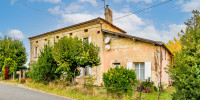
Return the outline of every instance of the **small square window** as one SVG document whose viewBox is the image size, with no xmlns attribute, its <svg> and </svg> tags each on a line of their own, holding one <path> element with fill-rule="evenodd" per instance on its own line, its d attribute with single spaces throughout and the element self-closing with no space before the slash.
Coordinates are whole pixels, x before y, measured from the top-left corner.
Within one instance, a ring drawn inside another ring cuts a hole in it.
<svg viewBox="0 0 200 100">
<path fill-rule="evenodd" d="M 97 31 L 97 34 L 101 32 L 99 31 Z"/>
<path fill-rule="evenodd" d="M 35 42 L 38 43 L 38 41 Z"/>
<path fill-rule="evenodd" d="M 59 37 L 60 36 L 56 36 L 57 40 Z"/>
<path fill-rule="evenodd" d="M 44 40 L 47 41 L 47 39 Z"/>
<path fill-rule="evenodd" d="M 88 32 L 88 29 L 85 29 L 84 32 Z"/>
<path fill-rule="evenodd" d="M 119 63 L 114 63 L 113 62 L 114 68 L 118 66 L 119 67 L 122 65 Z"/>
<path fill-rule="evenodd" d="M 72 36 L 73 34 L 74 33 L 69 33 L 69 36 Z"/>
</svg>

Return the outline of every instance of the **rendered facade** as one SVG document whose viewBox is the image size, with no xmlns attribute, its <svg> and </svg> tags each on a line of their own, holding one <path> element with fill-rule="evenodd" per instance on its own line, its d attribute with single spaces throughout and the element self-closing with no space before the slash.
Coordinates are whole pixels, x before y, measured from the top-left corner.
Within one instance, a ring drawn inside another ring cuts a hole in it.
<svg viewBox="0 0 200 100">
<path fill-rule="evenodd" d="M 136 73 L 139 80 L 144 80 L 150 77 L 157 87 L 157 85 L 161 80 L 164 84 L 168 85 L 170 80 L 169 75 L 165 72 L 165 68 L 171 63 L 171 54 L 163 42 L 151 40 L 129 35 L 123 30 L 119 28 L 112 24 L 112 11 L 107 7 L 105 10 L 105 20 L 101 18 L 98 18 L 63 28 L 35 36 L 29 38 L 31 47 L 30 52 L 31 52 L 30 59 L 31 62 L 37 61 L 39 52 L 47 42 L 49 40 L 53 45 L 53 42 L 64 36 L 70 36 L 74 37 L 76 36 L 81 39 L 86 39 L 100 47 L 100 52 L 99 56 L 101 60 L 101 65 L 95 67 L 86 69 L 88 74 L 94 75 L 95 80 L 95 84 L 99 85 L 103 84 L 102 77 L 103 73 L 108 71 L 109 68 L 117 66 L 122 66 L 128 69 L 134 69 Z M 82 75 L 83 77 L 82 72 L 85 71 L 82 67 L 81 69 L 81 75 L 77 77 L 77 81 L 83 81 Z"/>
</svg>

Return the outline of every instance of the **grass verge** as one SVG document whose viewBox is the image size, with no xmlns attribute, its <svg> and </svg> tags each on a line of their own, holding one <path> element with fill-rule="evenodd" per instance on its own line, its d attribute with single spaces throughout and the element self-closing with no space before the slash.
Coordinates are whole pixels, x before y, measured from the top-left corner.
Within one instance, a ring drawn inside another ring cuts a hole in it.
<svg viewBox="0 0 200 100">
<path fill-rule="evenodd" d="M 33 81 L 30 79 L 28 79 L 23 85 L 26 87 L 32 88 L 38 90 L 48 93 L 53 94 L 60 96 L 72 98 L 78 100 L 120 100 L 138 100 L 139 94 L 139 92 L 135 91 L 134 90 L 134 95 L 131 97 L 124 97 L 126 96 L 119 98 L 113 98 L 112 96 L 108 96 L 105 89 L 102 87 L 96 87 L 88 89 L 83 88 L 82 84 L 75 87 L 73 86 L 62 87 L 64 86 L 61 84 L 50 83 L 47 85 L 46 85 L 42 83 L 37 83 Z M 170 87 L 166 89 L 166 91 L 161 93 L 160 100 L 171 100 L 171 93 L 173 93 L 174 89 L 173 87 Z M 142 99 L 143 100 L 157 100 L 158 96 L 158 92 L 153 92 L 155 93 L 142 93 L 141 97 Z M 21 84 L 20 82 L 11 80 L 6 80 L 8 81 L 2 81 L 5 83 L 14 83 Z"/>
</svg>

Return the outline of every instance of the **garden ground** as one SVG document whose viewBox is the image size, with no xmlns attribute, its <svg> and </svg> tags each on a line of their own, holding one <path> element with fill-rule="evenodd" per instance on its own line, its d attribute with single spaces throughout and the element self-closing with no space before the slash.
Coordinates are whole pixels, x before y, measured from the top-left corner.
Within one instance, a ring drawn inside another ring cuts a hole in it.
<svg viewBox="0 0 200 100">
<path fill-rule="evenodd" d="M 139 97 L 139 92 L 135 91 L 132 97 L 128 97 L 122 96 L 124 97 L 119 97 L 109 94 L 107 94 L 106 89 L 105 91 L 104 87 L 100 87 L 96 86 L 92 88 L 83 88 L 83 86 L 81 85 L 73 86 L 69 86 L 63 87 L 63 85 L 57 82 L 51 82 L 47 85 L 46 85 L 42 83 L 37 83 L 33 81 L 30 79 L 26 80 L 26 83 L 23 84 L 15 80 L 16 81 L 11 80 L 1 81 L 0 79 L 0 82 L 17 86 L 22 86 L 28 88 L 30 88 L 44 92 L 57 95 L 71 98 L 79 100 L 115 100 L 119 99 L 126 100 L 137 100 Z M 171 100 L 171 93 L 175 92 L 173 87 L 169 87 L 166 89 L 161 93 L 160 100 Z M 142 95 L 141 96 L 142 100 L 157 100 L 159 92 L 155 92 L 153 93 L 142 93 Z"/>
</svg>

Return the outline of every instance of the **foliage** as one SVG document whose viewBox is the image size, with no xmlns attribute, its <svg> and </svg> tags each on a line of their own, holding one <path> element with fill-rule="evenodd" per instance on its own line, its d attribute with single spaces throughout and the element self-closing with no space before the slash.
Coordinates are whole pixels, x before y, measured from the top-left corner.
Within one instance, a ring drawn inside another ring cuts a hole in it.
<svg viewBox="0 0 200 100">
<path fill-rule="evenodd" d="M 181 49 L 180 52 L 177 52 L 175 58 L 174 56 L 174 61 L 172 65 L 170 66 L 169 67 L 169 72 L 172 78 L 175 82 L 174 87 L 175 85 L 176 91 L 173 95 L 173 99 L 180 99 L 178 100 L 188 99 L 199 100 L 200 98 L 200 58 L 199 60 L 200 56 L 200 12 L 198 11 L 193 11 L 194 16 L 185 23 L 186 27 L 187 25 L 185 32 L 182 31 L 181 45 Z"/>
<path fill-rule="evenodd" d="M 6 59 L 10 59 L 14 61 L 16 63 L 16 67 L 22 66 L 26 63 L 27 59 L 26 57 L 27 57 L 26 51 L 25 47 L 24 47 L 22 42 L 19 40 L 10 38 L 10 37 L 5 36 L 4 39 L 1 39 L 0 37 L 0 70 L 1 72 L 3 65 L 4 67 L 4 63 Z"/>
<path fill-rule="evenodd" d="M 121 94 L 132 95 L 133 89 L 133 87 L 137 81 L 136 78 L 136 72 L 135 74 L 134 70 L 130 70 L 126 69 L 125 68 L 121 66 L 120 69 L 117 65 L 117 67 L 109 69 L 109 71 L 108 72 L 103 74 L 103 78 L 104 84 L 106 88 L 106 89 L 109 93 L 113 93 L 118 95 L 119 96 L 123 95 Z"/>
<path fill-rule="evenodd" d="M 20 81 L 21 83 L 25 83 L 26 81 L 23 77 Z"/>
<path fill-rule="evenodd" d="M 9 75 L 11 75 L 16 69 L 16 65 L 17 65 L 14 60 L 13 60 L 10 58 L 5 58 L 4 64 L 2 68 L 2 75 L 4 79 L 5 75 L 5 66 L 9 65 L 10 66 L 9 71 Z"/>
<path fill-rule="evenodd" d="M 41 52 L 40 50 L 40 55 L 38 59 L 38 62 L 35 62 L 31 64 L 31 69 L 29 73 L 29 75 L 32 79 L 33 78 L 34 81 L 39 82 L 39 81 L 45 83 L 47 83 L 53 80 L 58 77 L 59 77 L 59 74 L 55 73 L 55 72 L 58 67 L 56 62 L 54 58 L 53 59 L 52 51 L 52 47 L 48 45 L 44 45 L 44 48 Z"/>
<path fill-rule="evenodd" d="M 178 36 L 177 34 L 178 38 L 175 38 L 174 36 L 174 40 L 171 41 L 170 39 L 167 44 L 166 43 L 167 48 L 171 51 L 174 56 L 176 51 L 177 52 L 181 50 L 181 43 L 180 42 L 181 36 L 178 32 Z"/>
<path fill-rule="evenodd" d="M 72 77 L 77 76 L 80 74 L 79 70 L 76 69 L 80 66 L 82 66 L 83 67 L 87 65 L 91 65 L 89 66 L 91 67 L 99 65 L 100 59 L 98 56 L 99 52 L 99 48 L 97 47 L 92 43 L 88 43 L 88 41 L 83 41 L 79 39 L 78 38 L 78 37 L 73 38 L 71 37 L 67 37 L 65 36 L 58 40 L 58 42 L 54 43 L 53 54 L 53 55 L 55 59 L 58 63 L 59 64 L 59 68 L 57 68 L 57 73 L 67 72 L 68 76 L 72 78 Z"/>
<path fill-rule="evenodd" d="M 154 85 L 154 82 L 151 82 L 149 77 L 146 81 L 142 81 L 141 84 L 142 85 L 141 89 L 143 93 L 148 93 L 152 92 L 157 91 L 157 89 Z M 139 89 L 138 89 L 136 90 L 141 90 Z"/>
</svg>

